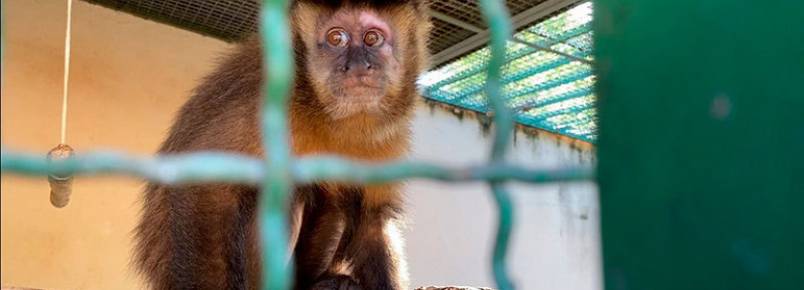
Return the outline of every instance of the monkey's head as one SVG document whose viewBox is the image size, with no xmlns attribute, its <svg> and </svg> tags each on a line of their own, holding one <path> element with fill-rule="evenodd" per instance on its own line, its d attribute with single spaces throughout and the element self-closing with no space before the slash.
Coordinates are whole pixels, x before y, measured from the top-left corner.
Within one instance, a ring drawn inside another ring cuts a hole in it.
<svg viewBox="0 0 804 290">
<path fill-rule="evenodd" d="M 415 79 L 426 65 L 426 39 L 429 28 L 429 19 L 423 1 L 379 0 L 326 1 L 298 0 L 292 6 L 295 46 L 300 69 L 314 91 L 318 102 L 333 119 L 341 119 L 358 115 L 386 117 L 400 110 L 404 111 L 412 105 L 415 94 Z"/>
</svg>

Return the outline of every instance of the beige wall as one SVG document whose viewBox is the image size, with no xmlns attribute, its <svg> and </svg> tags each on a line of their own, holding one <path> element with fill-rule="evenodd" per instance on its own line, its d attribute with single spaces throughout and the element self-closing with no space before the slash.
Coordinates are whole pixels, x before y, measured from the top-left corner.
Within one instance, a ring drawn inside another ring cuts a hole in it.
<svg viewBox="0 0 804 290">
<path fill-rule="evenodd" d="M 114 148 L 142 154 L 153 153 L 167 129 L 173 115 L 198 79 L 213 67 L 215 54 L 226 49 L 227 45 L 219 41 L 75 0 L 74 13 L 73 57 L 68 142 L 79 151 L 102 148 Z M 2 239 L 0 281 L 4 287 L 10 285 L 58 289 L 138 289 L 143 286 L 129 266 L 131 231 L 136 222 L 141 182 L 127 178 L 77 178 L 70 206 L 57 210 L 49 204 L 47 183 L 44 178 L 30 179 L 2 175 Z M 520 289 L 600 289 L 597 191 L 593 183 L 533 186 L 511 185 L 518 213 L 510 261 L 513 277 Z M 2 143 L 10 147 L 45 152 L 58 143 L 65 4 L 65 0 L 4 0 L 3 19 L 6 23 L 6 42 L 2 94 Z M 493 286 L 488 262 L 495 220 L 494 209 L 485 184 L 475 183 L 457 185 L 423 181 L 408 182 L 408 216 L 410 221 L 405 233 L 412 285 L 453 284 Z M 490 142 L 473 120 L 460 121 L 447 113 L 420 107 L 414 122 L 413 158 L 455 165 L 481 162 L 486 159 Z M 511 151 L 512 159 L 530 166 L 546 167 L 594 163 L 593 153 L 577 151 L 551 138 L 529 139 L 519 134 Z"/>
<path fill-rule="evenodd" d="M 73 1 L 73 43 L 67 142 L 79 151 L 101 148 L 116 148 L 145 155 L 154 152 L 167 129 L 175 111 L 187 96 L 197 79 L 210 69 L 215 52 L 223 50 L 226 45 L 219 41 L 79 1 Z M 137 202 L 142 183 L 126 178 L 77 178 L 71 204 L 63 209 L 53 208 L 49 202 L 47 182 L 43 179 L 28 179 L 2 175 L 2 286 L 10 285 L 62 289 L 138 289 L 141 283 L 128 267 L 131 230 L 135 223 L 139 206 Z M 4 0 L 3 19 L 6 24 L 2 97 L 2 143 L 8 147 L 45 152 L 58 143 L 66 0 Z"/>
</svg>

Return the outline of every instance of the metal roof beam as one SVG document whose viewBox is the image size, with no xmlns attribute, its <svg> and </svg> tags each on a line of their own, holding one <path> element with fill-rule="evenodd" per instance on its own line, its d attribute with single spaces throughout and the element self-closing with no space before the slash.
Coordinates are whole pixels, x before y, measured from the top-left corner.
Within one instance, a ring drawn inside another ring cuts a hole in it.
<svg viewBox="0 0 804 290">
<path fill-rule="evenodd" d="M 567 7 L 585 1 L 583 0 L 548 0 L 511 17 L 512 26 L 517 29 L 543 18 Z M 489 40 L 489 32 L 486 28 L 472 36 L 436 54 L 432 58 L 434 66 L 440 65 L 447 61 L 487 44 Z M 437 19 L 450 23 L 468 30 L 474 31 L 450 21 L 456 21 L 477 28 L 477 27 L 454 18 L 447 15 L 435 15 L 432 11 L 430 15 Z M 442 16 L 445 16 L 451 20 L 447 20 Z"/>
<path fill-rule="evenodd" d="M 572 60 L 581 62 L 585 64 L 592 65 L 592 61 L 588 59 L 579 57 L 574 55 L 556 50 L 549 47 L 544 46 L 534 43 L 526 41 L 513 37 L 512 36 L 511 41 L 524 45 L 529 46 L 537 50 L 541 50 L 560 55 L 564 57 L 568 58 Z"/>
<path fill-rule="evenodd" d="M 430 16 L 437 19 L 470 31 L 477 33 L 484 31 L 485 30 L 474 25 L 453 17 L 449 15 L 434 10 L 430 10 Z"/>
</svg>

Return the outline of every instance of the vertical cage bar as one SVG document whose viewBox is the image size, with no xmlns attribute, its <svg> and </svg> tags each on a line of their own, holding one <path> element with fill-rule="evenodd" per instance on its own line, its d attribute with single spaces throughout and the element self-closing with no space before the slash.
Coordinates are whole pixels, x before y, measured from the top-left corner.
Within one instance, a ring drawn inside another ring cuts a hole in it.
<svg viewBox="0 0 804 290">
<path fill-rule="evenodd" d="M 263 144 L 265 148 L 266 164 L 266 174 L 259 203 L 260 228 L 262 247 L 262 289 L 282 290 L 290 288 L 290 265 L 287 265 L 287 217 L 287 201 L 292 185 L 290 170 L 291 159 L 289 146 L 286 108 L 289 90 L 293 76 L 293 66 L 288 22 L 286 14 L 287 4 L 285 0 L 264 0 L 261 17 L 261 29 L 263 45 L 264 101 L 262 111 Z"/>
<path fill-rule="evenodd" d="M 491 151 L 491 163 L 503 163 L 513 129 L 513 117 L 501 94 L 502 85 L 501 80 L 502 67 L 505 62 L 506 44 L 512 33 L 509 14 L 503 1 L 495 0 L 482 0 L 480 4 L 489 27 L 490 33 L 490 40 L 491 56 L 487 70 L 486 92 L 492 110 L 495 129 L 493 144 Z M 506 259 L 510 234 L 513 222 L 513 209 L 509 194 L 501 182 L 493 180 L 489 182 L 498 211 L 498 225 L 492 259 L 492 267 L 496 284 L 500 290 L 509 290 L 514 289 L 507 272 Z"/>
</svg>

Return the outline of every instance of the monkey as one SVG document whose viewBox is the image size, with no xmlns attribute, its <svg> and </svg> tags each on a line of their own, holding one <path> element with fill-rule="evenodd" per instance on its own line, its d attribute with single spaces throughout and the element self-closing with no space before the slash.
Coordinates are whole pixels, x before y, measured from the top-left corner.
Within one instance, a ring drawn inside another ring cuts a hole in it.
<svg viewBox="0 0 804 290">
<path fill-rule="evenodd" d="M 425 0 L 346 0 L 334 1 L 296 0 L 288 6 L 295 71 L 288 103 L 288 123 L 291 151 L 294 156 L 334 154 L 369 163 L 388 161 L 404 157 L 410 146 L 410 124 L 417 95 L 416 79 L 428 66 L 427 37 L 431 26 Z M 134 264 L 150 289 L 258 289 L 261 284 L 261 257 L 257 213 L 258 187 L 245 185 L 217 184 L 163 185 L 149 182 L 144 190 L 140 220 L 135 230 Z M 289 250 L 294 267 L 293 288 L 298 290 L 317 289 L 406 289 L 408 283 L 400 233 L 403 200 L 400 184 L 364 185 L 328 182 L 294 186 L 288 205 Z M 260 125 L 263 77 L 262 46 L 272 46 L 253 35 L 221 58 L 216 69 L 202 80 L 179 111 L 158 153 L 171 154 L 206 150 L 230 152 L 257 157 L 264 157 Z"/>
</svg>

